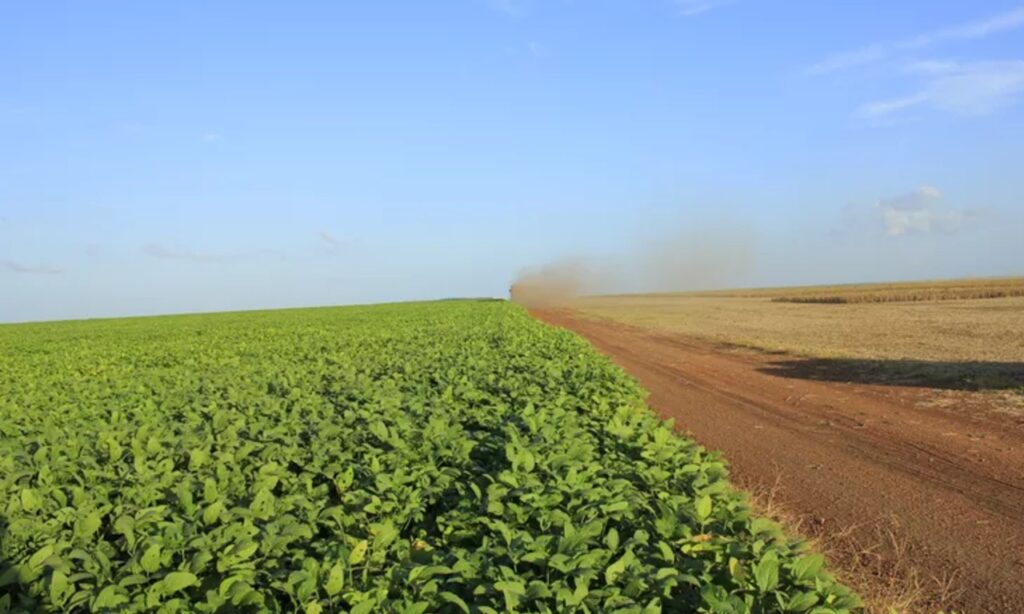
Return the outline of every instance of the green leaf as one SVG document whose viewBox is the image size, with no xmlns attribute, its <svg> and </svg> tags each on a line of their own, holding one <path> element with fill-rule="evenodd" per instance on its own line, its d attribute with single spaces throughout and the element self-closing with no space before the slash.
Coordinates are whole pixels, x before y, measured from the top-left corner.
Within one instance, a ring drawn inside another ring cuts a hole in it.
<svg viewBox="0 0 1024 614">
<path fill-rule="evenodd" d="M 29 559 L 28 562 L 29 567 L 35 570 L 41 569 L 48 558 L 54 554 L 54 548 L 52 544 L 47 544 L 34 553 Z"/>
<path fill-rule="evenodd" d="M 571 597 L 567 602 L 571 606 L 577 606 L 581 604 L 589 594 L 589 579 L 577 577 L 576 580 L 576 587 Z"/>
<path fill-rule="evenodd" d="M 147 548 L 140 560 L 140 564 L 143 570 L 150 573 L 157 571 L 160 567 L 161 546 L 158 543 Z"/>
<path fill-rule="evenodd" d="M 194 449 L 189 452 L 190 461 L 189 459 L 189 469 L 194 471 L 202 467 L 206 463 L 209 458 L 209 454 L 206 450 L 198 449 Z"/>
<path fill-rule="evenodd" d="M 627 555 L 624 555 L 605 569 L 605 580 L 607 584 L 614 584 L 625 571 L 628 562 Z"/>
<path fill-rule="evenodd" d="M 319 601 L 312 601 L 307 603 L 305 607 L 305 614 L 322 614 L 323 608 Z"/>
<path fill-rule="evenodd" d="M 99 592 L 96 598 L 91 605 L 91 609 L 95 611 L 115 608 L 129 601 L 128 597 L 122 594 L 120 588 L 114 585 L 109 585 Z"/>
<path fill-rule="evenodd" d="M 825 562 L 824 555 L 817 553 L 800 557 L 793 565 L 793 573 L 798 580 L 805 581 L 809 581 L 819 574 Z"/>
<path fill-rule="evenodd" d="M 400 532 L 390 520 L 385 522 L 372 525 L 371 530 L 374 535 L 375 550 L 383 550 L 395 540 L 399 536 Z"/>
<path fill-rule="evenodd" d="M 467 603 L 457 595 L 451 592 L 446 591 L 439 593 L 439 597 L 446 602 L 456 606 L 465 614 L 470 614 L 470 609 Z"/>
<path fill-rule="evenodd" d="M 815 606 L 819 600 L 817 595 L 812 592 L 803 592 L 792 596 L 788 601 L 785 609 L 790 612 L 804 612 L 809 610 Z"/>
<path fill-rule="evenodd" d="M 729 572 L 733 579 L 741 583 L 744 581 L 747 576 L 746 568 L 740 560 L 734 557 L 730 557 L 728 561 L 728 566 Z"/>
<path fill-rule="evenodd" d="M 778 578 L 779 564 L 776 558 L 771 554 L 760 560 L 754 569 L 755 580 L 759 589 L 762 593 L 766 593 L 774 589 L 778 583 Z"/>
<path fill-rule="evenodd" d="M 369 544 L 367 540 L 362 540 L 353 548 L 348 557 L 348 562 L 351 567 L 359 564 L 364 560 Z"/>
<path fill-rule="evenodd" d="M 50 582 L 49 592 L 51 601 L 56 604 L 62 604 L 66 597 L 66 593 L 72 588 L 69 583 L 68 578 L 61 570 L 54 570 Z"/>
<path fill-rule="evenodd" d="M 215 523 L 225 511 L 225 506 L 223 502 L 218 500 L 206 507 L 202 515 L 203 523 L 208 526 Z"/>
<path fill-rule="evenodd" d="M 235 545 L 230 552 L 232 558 L 236 561 L 243 561 L 249 559 L 256 553 L 259 548 L 259 543 L 251 541 L 245 541 Z"/>
<path fill-rule="evenodd" d="M 135 523 L 133 517 L 126 515 L 120 515 L 115 521 L 113 526 L 115 531 L 119 534 L 129 536 L 133 534 Z"/>
<path fill-rule="evenodd" d="M 334 482 L 336 489 L 339 494 L 342 494 L 348 491 L 352 485 L 354 480 L 354 470 L 352 467 L 348 467 L 345 471 L 339 472 L 335 477 Z"/>
<path fill-rule="evenodd" d="M 372 434 L 383 443 L 386 443 L 389 438 L 389 432 L 387 426 L 382 422 L 378 420 L 369 425 L 369 429 Z"/>
<path fill-rule="evenodd" d="M 751 523 L 750 531 L 752 535 L 757 536 L 763 534 L 775 535 L 778 531 L 778 524 L 771 520 L 766 518 L 756 518 Z"/>
<path fill-rule="evenodd" d="M 710 516 L 712 512 L 712 500 L 709 495 L 705 494 L 696 502 L 696 511 L 698 520 L 702 522 L 706 521 Z"/>
<path fill-rule="evenodd" d="M 507 611 L 512 611 L 518 606 L 520 599 L 526 595 L 526 587 L 522 582 L 514 581 L 500 581 L 494 583 L 494 587 L 503 593 L 505 599 Z"/>
<path fill-rule="evenodd" d="M 178 571 L 167 574 L 162 581 L 162 585 L 165 593 L 173 593 L 190 587 L 198 584 L 198 579 L 196 575 L 190 572 L 182 572 Z"/>
<path fill-rule="evenodd" d="M 271 518 L 274 514 L 274 510 L 276 498 L 269 490 L 264 488 L 259 490 L 250 505 L 250 510 L 256 518 L 266 520 Z"/>
<path fill-rule="evenodd" d="M 76 521 L 75 528 L 75 535 L 84 540 L 89 540 L 98 531 L 102 524 L 101 518 L 98 512 L 93 511 Z"/>
<path fill-rule="evenodd" d="M 630 506 L 629 501 L 621 500 L 602 506 L 602 511 L 607 514 L 611 514 L 628 510 Z"/>
<path fill-rule="evenodd" d="M 617 530 L 613 527 L 609 529 L 609 530 L 605 538 L 605 543 L 610 550 L 614 551 L 618 549 L 619 543 L 619 534 Z"/>
<path fill-rule="evenodd" d="M 329 571 L 327 581 L 325 582 L 324 589 L 328 595 L 332 597 L 340 593 L 344 586 L 345 574 L 345 567 L 339 562 L 334 565 Z"/>
<path fill-rule="evenodd" d="M 529 450 L 524 448 L 519 452 L 517 460 L 519 468 L 525 472 L 530 474 L 534 470 L 536 463 L 535 457 Z"/>
<path fill-rule="evenodd" d="M 662 559 L 668 563 L 674 563 L 675 559 L 675 553 L 669 544 L 663 541 L 658 541 L 657 546 Z"/>
<path fill-rule="evenodd" d="M 350 612 L 352 614 L 368 614 L 373 611 L 377 601 L 371 598 L 365 601 L 360 602 L 353 607 Z"/>
<path fill-rule="evenodd" d="M 29 513 L 37 510 L 42 506 L 42 500 L 39 496 L 36 490 L 29 488 L 25 488 L 21 490 L 20 497 L 22 508 Z"/>
</svg>

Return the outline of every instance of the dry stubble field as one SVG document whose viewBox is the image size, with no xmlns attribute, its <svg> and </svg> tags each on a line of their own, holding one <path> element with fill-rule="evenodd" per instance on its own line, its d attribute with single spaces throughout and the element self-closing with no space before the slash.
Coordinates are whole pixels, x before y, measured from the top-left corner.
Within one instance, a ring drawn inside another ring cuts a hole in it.
<svg viewBox="0 0 1024 614">
<path fill-rule="evenodd" d="M 998 298 L 923 300 L 919 297 L 940 293 L 948 297 L 953 287 L 978 295 L 993 288 L 1011 291 L 1024 287 L 1024 279 L 999 279 L 986 286 L 978 282 L 936 282 L 925 284 L 875 285 L 696 293 L 607 296 L 574 299 L 572 306 L 582 315 L 695 337 L 729 345 L 822 360 L 813 367 L 860 380 L 865 373 L 883 382 L 933 386 L 944 389 L 975 390 L 1013 390 L 1024 386 L 1024 295 Z M 812 296 L 830 300 L 851 300 L 857 302 L 789 302 L 788 298 Z M 918 296 L 906 302 L 892 302 L 892 296 Z"/>
<path fill-rule="evenodd" d="M 986 299 L 913 300 L 905 302 L 797 303 L 781 299 L 797 296 L 849 296 L 855 300 L 865 296 L 865 290 L 879 286 L 828 287 L 814 294 L 808 289 L 786 289 L 739 292 L 659 294 L 588 297 L 574 300 L 573 306 L 584 313 L 636 325 L 652 327 L 768 351 L 779 351 L 809 356 L 895 360 L 906 359 L 929 361 L 1024 361 L 1024 295 Z"/>
</svg>

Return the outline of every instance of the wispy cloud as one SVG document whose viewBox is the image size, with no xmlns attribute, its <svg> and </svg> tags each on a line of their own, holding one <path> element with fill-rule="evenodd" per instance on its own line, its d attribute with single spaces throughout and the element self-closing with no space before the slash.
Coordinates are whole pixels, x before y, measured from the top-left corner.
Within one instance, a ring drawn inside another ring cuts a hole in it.
<svg viewBox="0 0 1024 614">
<path fill-rule="evenodd" d="M 274 249 L 256 249 L 244 251 L 226 252 L 210 252 L 172 246 L 166 244 L 153 242 L 145 245 L 142 249 L 143 253 L 151 257 L 164 260 L 171 260 L 213 264 L 239 261 L 249 259 L 274 259 L 282 261 L 288 260 L 286 254 Z"/>
<path fill-rule="evenodd" d="M 917 49 L 947 41 L 980 39 L 996 33 L 1017 29 L 1024 26 L 1024 7 L 1020 7 L 1011 11 L 976 21 L 927 33 L 901 42 L 898 46 L 910 49 Z"/>
<path fill-rule="evenodd" d="M 207 132 L 200 135 L 200 140 L 205 143 L 214 143 L 222 141 L 224 138 L 222 134 L 217 132 Z"/>
<path fill-rule="evenodd" d="M 871 118 L 878 118 L 917 106 L 927 101 L 927 96 L 920 94 L 916 94 L 908 96 L 876 101 L 864 104 L 860 109 L 860 115 Z"/>
<path fill-rule="evenodd" d="M 915 93 L 884 100 L 874 101 L 861 106 L 860 113 L 865 117 L 876 118 L 915 108 L 929 108 L 964 115 L 984 115 L 1016 103 L 1024 90 L 1024 61 L 970 62 L 927 61 L 910 63 L 905 67 L 906 71 L 922 79 L 923 83 Z"/>
<path fill-rule="evenodd" d="M 222 262 L 228 258 L 224 255 L 190 250 L 171 247 L 156 243 L 150 243 L 143 247 L 144 253 L 155 258 L 169 260 L 179 260 L 197 262 L 211 263 Z"/>
<path fill-rule="evenodd" d="M 875 44 L 854 50 L 836 54 L 808 68 L 807 73 L 814 75 L 822 75 L 879 61 L 886 57 L 889 51 L 886 45 L 880 44 Z"/>
<path fill-rule="evenodd" d="M 529 41 L 524 44 L 511 46 L 506 47 L 505 52 L 509 57 L 523 58 L 524 57 L 534 60 L 540 60 L 550 55 L 550 50 L 548 46 L 538 41 Z"/>
<path fill-rule="evenodd" d="M 822 75 L 880 61 L 902 52 L 921 50 L 945 42 L 981 39 L 997 33 L 1009 31 L 1024 27 L 1024 6 L 1014 10 L 979 20 L 916 35 L 903 40 L 873 43 L 860 48 L 836 54 L 809 67 L 808 73 L 818 75 Z"/>
<path fill-rule="evenodd" d="M 65 272 L 63 269 L 42 265 L 33 266 L 24 264 L 13 260 L 0 260 L 0 267 L 8 271 L 21 274 L 42 275 L 59 275 Z"/>
<path fill-rule="evenodd" d="M 673 0 L 679 15 L 686 17 L 691 17 L 731 4 L 735 0 Z"/>
<path fill-rule="evenodd" d="M 112 128 L 121 136 L 134 137 L 143 137 L 152 133 L 154 129 L 152 125 L 135 121 L 125 121 L 117 124 Z"/>
<path fill-rule="evenodd" d="M 486 4 L 495 10 L 510 16 L 518 16 L 522 15 L 526 12 L 528 4 L 528 0 L 485 0 Z"/>
<path fill-rule="evenodd" d="M 734 3 L 736 0 L 668 0 L 670 4 L 674 6 L 677 14 L 684 17 L 692 17 Z M 520 17 L 526 15 L 535 4 L 535 0 L 483 0 L 485 5 L 500 13 L 513 17 Z"/>
<path fill-rule="evenodd" d="M 340 247 L 343 243 L 328 231 L 320 231 L 317 236 L 324 242 L 335 248 Z"/>
<path fill-rule="evenodd" d="M 943 195 L 939 189 L 931 186 L 923 186 L 912 192 L 881 200 L 875 206 L 875 211 L 880 218 L 886 235 L 894 237 L 918 234 L 953 234 L 981 215 L 978 211 L 950 209 L 942 203 Z"/>
</svg>

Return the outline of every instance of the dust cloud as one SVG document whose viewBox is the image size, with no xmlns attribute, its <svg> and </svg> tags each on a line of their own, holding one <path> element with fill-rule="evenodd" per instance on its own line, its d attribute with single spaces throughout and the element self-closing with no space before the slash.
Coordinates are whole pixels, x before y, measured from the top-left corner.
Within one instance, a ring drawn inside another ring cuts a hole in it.
<svg viewBox="0 0 1024 614">
<path fill-rule="evenodd" d="M 512 301 L 532 307 L 550 306 L 563 303 L 574 297 L 596 291 L 597 286 L 592 271 L 583 260 L 567 260 L 552 263 L 539 267 L 524 270 L 513 283 L 510 289 L 510 297 Z"/>
<path fill-rule="evenodd" d="M 695 229 L 628 242 L 625 249 L 612 253 L 568 257 L 541 266 L 524 269 L 510 287 L 510 300 L 531 307 L 549 307 L 568 303 L 575 298 L 588 295 L 654 292 L 678 292 L 716 289 L 741 286 L 745 281 L 745 276 L 753 269 L 755 233 L 747 228 L 715 228 Z"/>
</svg>

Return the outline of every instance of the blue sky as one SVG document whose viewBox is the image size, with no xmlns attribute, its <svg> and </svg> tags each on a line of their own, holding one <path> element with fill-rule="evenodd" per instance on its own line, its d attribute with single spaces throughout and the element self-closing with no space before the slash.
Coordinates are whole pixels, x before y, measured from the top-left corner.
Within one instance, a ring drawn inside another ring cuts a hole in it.
<svg viewBox="0 0 1024 614">
<path fill-rule="evenodd" d="M 0 6 L 0 321 L 353 303 L 458 296 L 502 295 L 520 270 L 568 259 L 610 272 L 606 290 L 831 282 L 1024 273 L 1024 6 L 1021 2 L 686 0 L 463 0 L 446 2 L 11 2 Z M 673 271 L 652 273 L 655 261 L 672 263 Z"/>
</svg>

